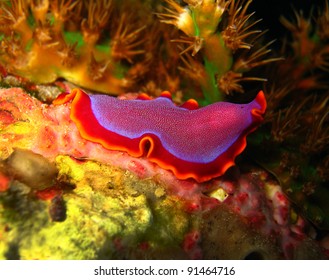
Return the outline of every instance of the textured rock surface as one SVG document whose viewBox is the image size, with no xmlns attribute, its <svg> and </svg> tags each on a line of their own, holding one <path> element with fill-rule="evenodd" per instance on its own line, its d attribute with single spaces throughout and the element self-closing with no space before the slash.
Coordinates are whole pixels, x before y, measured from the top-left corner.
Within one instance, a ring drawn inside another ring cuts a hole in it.
<svg viewBox="0 0 329 280">
<path fill-rule="evenodd" d="M 293 209 L 272 177 L 264 171 L 248 167 L 244 171 L 234 167 L 224 177 L 201 184 L 191 181 L 180 181 L 170 173 L 141 158 L 133 158 L 124 153 L 105 150 L 102 146 L 82 139 L 69 117 L 69 105 L 55 106 L 43 104 L 18 88 L 0 90 L 0 259 L 9 259 L 182 259 L 188 258 L 229 259 L 252 258 L 268 259 L 291 258 L 324 258 L 321 249 L 309 236 L 309 226 Z M 41 166 L 52 166 L 57 170 L 45 168 L 40 170 Z M 17 172 L 31 167 L 32 172 Z"/>
</svg>

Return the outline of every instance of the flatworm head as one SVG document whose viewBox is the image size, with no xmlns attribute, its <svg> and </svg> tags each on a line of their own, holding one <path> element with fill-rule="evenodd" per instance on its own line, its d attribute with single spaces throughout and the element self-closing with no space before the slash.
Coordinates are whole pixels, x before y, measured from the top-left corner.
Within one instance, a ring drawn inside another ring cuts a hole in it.
<svg viewBox="0 0 329 280">
<path fill-rule="evenodd" d="M 54 104 L 58 104 L 68 102 L 72 99 L 70 116 L 77 126 L 82 137 L 88 140 L 99 143 L 108 149 L 126 152 L 135 157 L 144 156 L 161 167 L 170 170 L 180 179 L 193 178 L 199 182 L 206 181 L 223 174 L 234 162 L 235 157 L 243 151 L 246 145 L 246 136 L 255 129 L 262 122 L 266 107 L 266 102 L 263 91 L 259 92 L 255 99 L 247 104 L 236 104 L 225 102 L 219 102 L 199 109 L 195 100 L 190 100 L 181 106 L 176 106 L 172 101 L 168 92 L 155 99 L 148 99 L 145 95 L 135 100 L 122 100 L 106 95 L 89 95 L 79 89 L 74 89 L 70 94 L 59 97 Z"/>
</svg>

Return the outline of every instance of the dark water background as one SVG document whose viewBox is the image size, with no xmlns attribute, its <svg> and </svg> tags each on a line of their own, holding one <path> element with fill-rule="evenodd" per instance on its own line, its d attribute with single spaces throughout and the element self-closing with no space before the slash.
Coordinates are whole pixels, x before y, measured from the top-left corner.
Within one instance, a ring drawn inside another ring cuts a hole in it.
<svg viewBox="0 0 329 280">
<path fill-rule="evenodd" d="M 269 29 L 268 34 L 269 38 L 274 39 L 279 38 L 288 33 L 285 28 L 279 20 L 280 16 L 284 15 L 287 19 L 295 21 L 294 10 L 302 11 L 304 15 L 308 17 L 311 13 L 316 15 L 319 9 L 323 10 L 325 6 L 326 0 L 253 0 L 250 6 L 250 11 L 256 11 L 255 18 L 262 18 L 263 20 L 261 24 L 263 30 L 265 29 Z"/>
</svg>

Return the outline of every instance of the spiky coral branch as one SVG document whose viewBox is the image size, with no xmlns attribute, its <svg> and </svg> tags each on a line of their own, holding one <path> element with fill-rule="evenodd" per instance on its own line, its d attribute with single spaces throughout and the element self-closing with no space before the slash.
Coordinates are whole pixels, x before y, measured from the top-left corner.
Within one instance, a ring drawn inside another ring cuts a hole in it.
<svg viewBox="0 0 329 280">
<path fill-rule="evenodd" d="M 257 29 L 255 30 L 251 29 L 258 23 L 262 20 L 251 21 L 254 13 L 247 14 L 247 10 L 252 1 L 253 0 L 248 0 L 245 4 L 243 0 L 236 0 L 230 1 L 230 3 L 228 10 L 228 22 L 226 28 L 222 31 L 222 35 L 226 45 L 230 48 L 233 52 L 239 49 L 252 49 L 252 44 L 247 41 L 248 37 L 263 32 Z"/>
<path fill-rule="evenodd" d="M 24 77 L 38 83 L 47 83 L 52 82 L 61 77 L 86 88 L 91 88 L 95 90 L 117 94 L 123 91 L 127 85 L 133 85 L 136 80 L 131 80 L 130 75 L 134 67 L 133 60 L 136 56 L 141 56 L 145 53 L 141 48 L 147 38 L 141 35 L 145 27 L 138 24 L 132 11 L 123 13 L 119 8 L 115 6 L 113 0 L 88 1 L 57 0 L 53 1 L 43 0 L 33 0 L 29 1 L 13 0 L 1 2 L 0 11 L 0 29 L 1 41 L 0 62 L 8 66 L 10 72 Z M 111 10 L 116 9 L 115 13 L 120 15 L 114 17 Z M 111 18 L 111 25 L 108 24 Z"/>
<path fill-rule="evenodd" d="M 60 32 L 63 25 L 70 17 L 74 15 L 74 10 L 81 11 L 82 6 L 82 2 L 71 0 L 54 0 L 50 2 L 51 11 L 54 18 L 54 30 L 56 30 L 56 32 Z"/>
<path fill-rule="evenodd" d="M 146 25 L 139 27 L 141 28 L 134 29 L 134 27 L 126 23 L 128 22 L 127 15 L 122 15 L 120 19 L 119 24 L 113 36 L 110 44 L 112 51 L 113 58 L 117 60 L 125 59 L 131 63 L 134 56 L 145 53 L 144 49 L 138 49 L 145 41 L 145 37 L 143 40 L 139 34 L 146 28 Z"/>
<path fill-rule="evenodd" d="M 162 22 L 176 26 L 179 29 L 184 33 L 180 38 L 171 40 L 186 47 L 181 52 L 182 56 L 189 52 L 199 63 L 194 63 L 189 59 L 183 58 L 184 66 L 183 71 L 191 77 L 197 78 L 196 82 L 200 85 L 205 99 L 205 103 L 211 103 L 220 100 L 225 99 L 225 96 L 236 92 L 243 93 L 244 89 L 241 83 L 248 81 L 265 81 L 260 77 L 248 77 L 247 72 L 254 68 L 276 61 L 276 58 L 267 58 L 270 43 L 258 48 L 255 43 L 263 32 L 255 28 L 259 20 L 254 21 L 253 18 L 254 13 L 248 13 L 247 10 L 252 0 L 224 0 L 212 1 L 208 0 L 192 1 L 183 1 L 189 4 L 184 7 L 180 6 L 176 1 L 171 0 L 167 0 L 168 8 L 166 6 L 163 13 L 158 14 Z M 191 73 L 195 70 L 196 65 L 200 74 L 196 75 Z M 204 69 L 200 71 L 200 65 L 203 65 Z M 242 53 L 240 50 L 246 50 Z"/>
<path fill-rule="evenodd" d="M 81 25 L 82 33 L 85 41 L 89 47 L 89 49 L 93 48 L 99 39 L 101 33 L 103 29 L 107 23 L 109 19 L 111 10 L 112 0 L 103 0 L 99 1 L 88 1 L 87 4 L 88 16 L 82 20 Z"/>
</svg>

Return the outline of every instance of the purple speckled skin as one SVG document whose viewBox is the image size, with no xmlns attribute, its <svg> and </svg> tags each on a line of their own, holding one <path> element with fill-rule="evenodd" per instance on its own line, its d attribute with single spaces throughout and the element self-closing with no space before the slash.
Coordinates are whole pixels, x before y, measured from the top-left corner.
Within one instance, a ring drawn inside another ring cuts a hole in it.
<svg viewBox="0 0 329 280">
<path fill-rule="evenodd" d="M 176 106 L 168 97 L 161 97 L 151 100 L 121 100 L 107 96 L 101 95 L 92 95 L 90 97 L 92 110 L 100 125 L 106 129 L 131 139 L 140 137 L 147 133 L 158 136 L 164 148 L 169 152 L 178 158 L 186 161 L 198 163 L 206 163 L 214 160 L 231 146 L 244 131 L 253 124 L 254 120 L 251 111 L 255 109 L 261 110 L 261 106 L 256 99 L 247 104 L 236 104 L 225 102 L 220 102 L 195 110 L 191 110 Z"/>
</svg>

